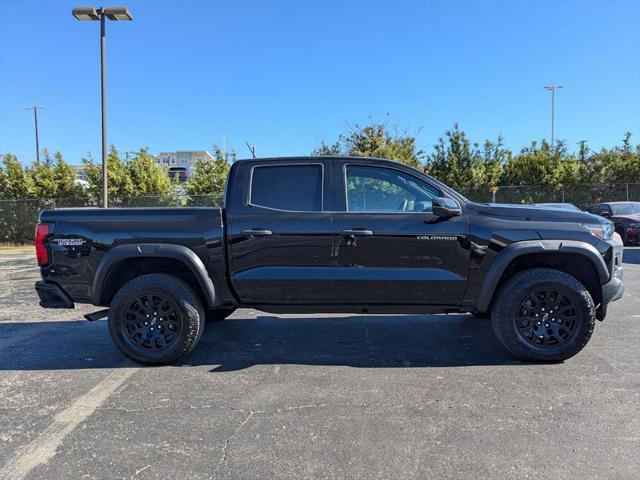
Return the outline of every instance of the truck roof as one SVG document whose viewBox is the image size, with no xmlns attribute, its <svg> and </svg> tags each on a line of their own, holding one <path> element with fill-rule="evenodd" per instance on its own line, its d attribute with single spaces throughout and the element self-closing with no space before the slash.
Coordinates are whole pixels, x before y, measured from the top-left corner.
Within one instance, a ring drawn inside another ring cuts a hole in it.
<svg viewBox="0 0 640 480">
<path fill-rule="evenodd" d="M 366 160 L 367 162 L 376 163 L 401 164 L 407 166 L 409 166 L 398 161 L 382 158 L 358 156 L 289 156 L 285 157 L 280 157 L 250 158 L 237 160 L 233 163 L 235 164 L 247 162 L 267 162 L 290 161 L 295 161 L 303 163 L 312 163 L 320 160 L 325 161 L 335 161 L 354 160 L 361 161 Z"/>
</svg>

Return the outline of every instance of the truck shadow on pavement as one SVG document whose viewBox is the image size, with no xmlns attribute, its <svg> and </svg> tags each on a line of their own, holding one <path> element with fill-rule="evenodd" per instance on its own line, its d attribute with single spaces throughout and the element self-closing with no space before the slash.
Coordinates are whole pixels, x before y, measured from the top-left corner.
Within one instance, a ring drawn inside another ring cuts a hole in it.
<svg viewBox="0 0 640 480">
<path fill-rule="evenodd" d="M 509 355 L 499 344 L 493 333 L 490 321 L 467 315 L 364 316 L 334 317 L 311 316 L 299 317 L 278 317 L 265 315 L 248 319 L 241 310 L 231 319 L 207 324 L 202 338 L 195 350 L 175 366 L 212 366 L 211 372 L 227 372 L 241 370 L 257 365 L 274 365 L 283 364 L 372 368 L 450 367 L 478 365 L 503 365 L 526 364 Z M 0 370 L 39 370 L 116 368 L 131 365 L 112 343 L 104 321 L 91 322 L 77 321 L 0 323 Z"/>
</svg>

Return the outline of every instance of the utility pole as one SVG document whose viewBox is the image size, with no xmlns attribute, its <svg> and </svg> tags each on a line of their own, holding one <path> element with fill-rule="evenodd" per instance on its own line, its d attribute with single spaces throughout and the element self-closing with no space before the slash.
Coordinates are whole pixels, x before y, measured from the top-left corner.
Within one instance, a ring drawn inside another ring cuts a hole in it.
<svg viewBox="0 0 640 480">
<path fill-rule="evenodd" d="M 32 105 L 33 106 L 25 107 L 25 110 L 33 110 L 34 115 L 35 133 L 36 156 L 36 160 L 39 164 L 40 159 L 39 154 L 39 134 L 38 123 L 37 110 L 42 109 L 44 108 L 42 106 Z"/>
<path fill-rule="evenodd" d="M 226 143 L 226 135 L 224 134 L 222 135 L 223 147 L 223 156 L 225 163 L 227 160 Z"/>
<path fill-rule="evenodd" d="M 554 145 L 554 140 L 555 118 L 555 90 L 565 88 L 562 86 L 544 86 L 543 89 L 551 91 L 551 147 L 555 146 Z"/>
</svg>

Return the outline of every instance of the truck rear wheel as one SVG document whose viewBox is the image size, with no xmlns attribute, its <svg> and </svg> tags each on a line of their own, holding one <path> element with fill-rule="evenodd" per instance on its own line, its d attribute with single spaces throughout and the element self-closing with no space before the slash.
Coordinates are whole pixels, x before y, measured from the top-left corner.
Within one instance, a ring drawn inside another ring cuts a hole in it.
<svg viewBox="0 0 640 480">
<path fill-rule="evenodd" d="M 134 279 L 125 284 L 116 294 L 111 302 L 108 320 L 110 334 L 118 349 L 129 358 L 144 364 L 166 364 L 171 363 L 188 354 L 195 346 L 201 337 L 203 332 L 205 313 L 199 297 L 187 283 L 173 276 L 165 274 L 147 274 Z"/>
<path fill-rule="evenodd" d="M 536 361 L 560 361 L 570 358 L 581 350 L 588 342 L 594 329 L 596 317 L 593 299 L 584 285 L 575 278 L 561 271 L 545 268 L 537 268 L 521 272 L 508 279 L 497 294 L 492 311 L 492 322 L 495 333 L 502 344 L 515 356 L 525 360 Z"/>
</svg>

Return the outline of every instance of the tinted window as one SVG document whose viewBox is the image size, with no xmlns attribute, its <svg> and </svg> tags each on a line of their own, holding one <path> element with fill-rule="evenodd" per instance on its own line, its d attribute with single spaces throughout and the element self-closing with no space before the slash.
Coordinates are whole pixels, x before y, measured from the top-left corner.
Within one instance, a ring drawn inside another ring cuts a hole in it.
<svg viewBox="0 0 640 480">
<path fill-rule="evenodd" d="M 598 214 L 600 215 L 607 214 L 611 215 L 611 210 L 608 205 L 600 205 L 598 209 Z"/>
<path fill-rule="evenodd" d="M 640 203 L 626 203 L 624 204 L 613 205 L 612 208 L 615 215 L 633 215 L 640 214 Z"/>
<path fill-rule="evenodd" d="M 322 211 L 322 165 L 280 165 L 278 166 L 258 166 L 253 169 L 250 200 L 251 204 L 280 210 L 299 211 Z"/>
<path fill-rule="evenodd" d="M 408 174 L 393 169 L 378 167 L 354 166 L 347 166 L 346 176 L 347 206 L 348 211 L 357 212 L 431 212 L 433 198 L 439 197 L 439 192 L 433 187 Z"/>
</svg>

